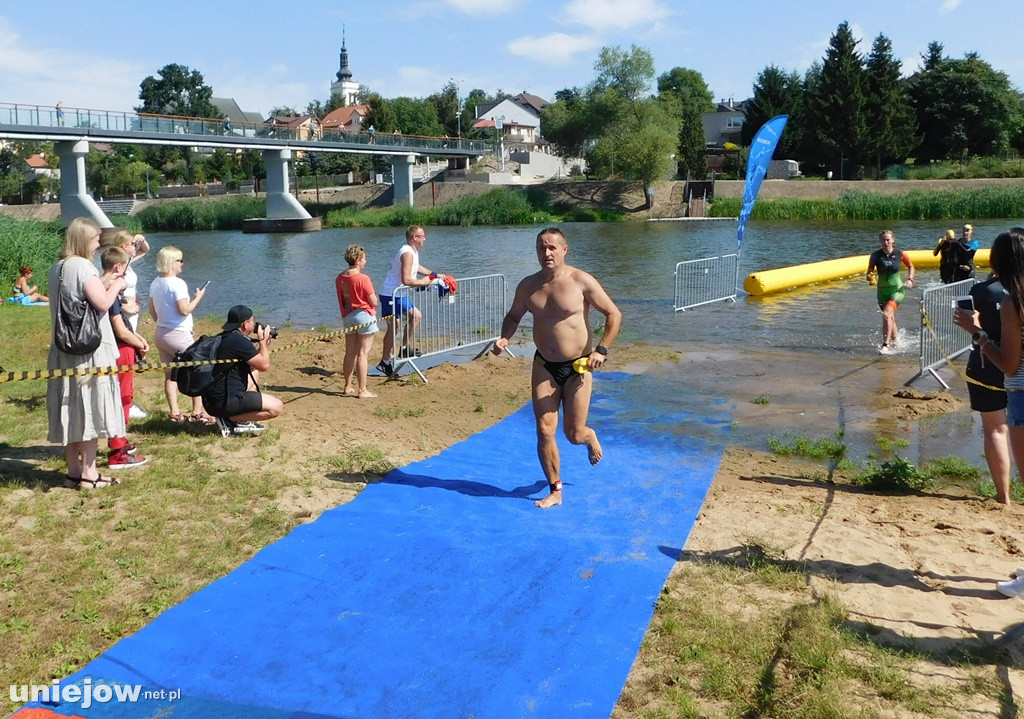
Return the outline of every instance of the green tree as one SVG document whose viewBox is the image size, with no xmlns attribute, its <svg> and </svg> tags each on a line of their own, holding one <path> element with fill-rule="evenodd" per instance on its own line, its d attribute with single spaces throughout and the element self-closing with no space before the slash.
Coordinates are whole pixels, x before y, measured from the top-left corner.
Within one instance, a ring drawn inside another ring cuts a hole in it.
<svg viewBox="0 0 1024 719">
<path fill-rule="evenodd" d="M 390 105 L 395 118 L 395 128 L 404 134 L 438 137 L 446 132 L 439 122 L 435 104 L 428 100 L 413 99 L 406 97 L 398 97 L 390 100 Z M 375 124 L 377 131 L 384 131 L 381 124 Z"/>
<path fill-rule="evenodd" d="M 753 87 L 753 95 L 744 108 L 744 121 L 741 131 L 740 145 L 747 146 L 751 144 L 756 133 L 767 121 L 779 115 L 788 115 L 787 124 L 776 149 L 775 156 L 782 157 L 791 157 L 798 154 L 797 149 L 800 145 L 799 137 L 801 126 L 800 116 L 802 112 L 803 98 L 803 90 L 799 76 L 795 71 L 786 71 L 774 65 L 770 65 L 758 74 Z"/>
<path fill-rule="evenodd" d="M 657 84 L 659 96 L 669 113 L 677 119 L 679 124 L 679 132 L 676 151 L 678 172 L 681 176 L 697 179 L 703 179 L 707 173 L 706 140 L 703 128 L 702 113 L 714 109 L 713 97 L 700 72 L 686 68 L 676 67 L 658 77 Z"/>
<path fill-rule="evenodd" d="M 942 44 L 937 41 L 931 41 L 928 46 L 926 53 L 922 55 L 923 71 L 927 72 L 936 69 L 944 59 L 943 53 L 944 49 Z"/>
<path fill-rule="evenodd" d="M 158 71 L 159 79 L 149 75 L 141 82 L 139 97 L 143 104 L 135 108 L 137 112 L 167 115 L 222 119 L 222 115 L 212 103 L 213 89 L 205 84 L 201 72 L 178 64 L 169 64 Z M 146 154 L 152 165 L 154 160 L 173 163 L 173 157 L 181 157 L 185 164 L 186 176 L 190 182 L 195 176 L 191 149 L 186 147 L 178 148 L 161 148 Z"/>
<path fill-rule="evenodd" d="M 695 70 L 680 67 L 676 67 L 659 76 L 657 80 L 657 89 L 660 97 L 670 95 L 678 99 L 685 104 L 692 103 L 699 112 L 714 111 L 714 98 L 701 73 Z"/>
<path fill-rule="evenodd" d="M 680 119 L 672 113 L 673 105 L 649 95 L 654 78 L 653 58 L 649 51 L 633 45 L 628 53 L 619 47 L 603 48 L 595 65 L 596 78 L 588 89 L 588 106 L 592 131 L 600 131 L 586 155 L 591 169 L 600 174 L 638 181 L 647 186 L 670 172 L 672 161 L 671 156 L 678 147 Z"/>
<path fill-rule="evenodd" d="M 208 118 L 222 118 L 221 114 L 212 103 L 213 89 L 205 84 L 201 72 L 178 64 L 169 64 L 158 71 L 159 79 L 149 75 L 141 82 L 139 97 L 143 104 L 135 108 L 137 112 L 158 114 Z"/>
<path fill-rule="evenodd" d="M 916 155 L 918 161 L 941 159 L 964 160 L 971 156 L 991 155 L 1007 151 L 1012 138 L 1019 133 L 1019 126 L 1015 126 L 1022 114 L 1021 95 L 1013 89 L 1006 74 L 994 69 L 974 53 L 969 53 L 962 59 L 944 59 L 931 69 L 917 74 L 910 85 L 910 95 L 922 136 Z"/>
<path fill-rule="evenodd" d="M 853 163 L 859 162 L 865 154 L 864 145 L 867 129 L 865 109 L 864 76 L 861 57 L 856 48 L 858 41 L 854 38 L 848 23 L 844 21 L 837 28 L 831 39 L 822 67 L 819 93 L 816 97 L 817 139 L 827 153 L 840 164 L 841 176 L 849 176 L 847 168 Z"/>
<path fill-rule="evenodd" d="M 267 117 L 269 118 L 282 117 L 294 117 L 300 115 L 292 106 L 276 106 L 270 110 Z"/>
<path fill-rule="evenodd" d="M 823 171 L 832 164 L 832 154 L 818 141 L 817 128 L 821 121 L 820 116 L 822 105 L 820 101 L 823 69 L 821 61 L 816 61 L 807 69 L 801 84 L 802 101 L 799 112 L 788 120 L 784 135 L 789 134 L 789 139 L 796 145 L 796 156 L 805 166 L 805 174 L 809 171 Z"/>
<path fill-rule="evenodd" d="M 441 132 L 430 134 L 447 134 L 453 137 L 458 135 L 460 122 L 460 111 L 458 89 L 455 83 L 451 81 L 444 86 L 440 92 L 431 95 L 426 99 L 434 108 L 436 122 L 440 123 Z M 420 135 L 429 133 L 416 133 Z"/>
<path fill-rule="evenodd" d="M 367 100 L 369 110 L 362 126 L 367 129 L 372 125 L 376 132 L 390 133 L 398 129 L 398 120 L 390 101 L 375 93 L 371 93 Z"/>
<path fill-rule="evenodd" d="M 876 177 L 880 177 L 883 166 L 892 163 L 903 163 L 918 143 L 916 118 L 909 99 L 907 85 L 902 77 L 900 61 L 893 58 L 891 41 L 883 34 L 879 34 L 875 39 L 865 67 L 867 132 L 865 142 L 866 151 L 875 163 Z"/>
</svg>

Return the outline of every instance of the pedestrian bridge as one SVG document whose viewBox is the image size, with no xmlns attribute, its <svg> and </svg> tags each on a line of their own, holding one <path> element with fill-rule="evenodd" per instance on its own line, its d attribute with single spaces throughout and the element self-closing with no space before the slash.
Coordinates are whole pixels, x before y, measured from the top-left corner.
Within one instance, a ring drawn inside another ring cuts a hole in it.
<svg viewBox="0 0 1024 719">
<path fill-rule="evenodd" d="M 112 223 L 90 195 L 86 186 L 85 165 L 90 143 L 131 144 L 254 150 L 262 152 L 267 171 L 267 224 L 263 231 L 310 229 L 313 219 L 289 190 L 289 166 L 293 151 L 363 154 L 387 157 L 392 163 L 396 203 L 413 204 L 412 169 L 417 157 L 445 158 L 464 166 L 472 159 L 491 152 L 490 143 L 463 139 L 414 136 L 382 133 L 345 133 L 335 130 L 289 128 L 269 123 L 233 123 L 226 120 L 76 108 L 0 103 L 0 140 L 52 142 L 61 162 L 61 216 L 65 226 L 77 216 L 90 216 L 102 227 L 112 227 Z"/>
</svg>

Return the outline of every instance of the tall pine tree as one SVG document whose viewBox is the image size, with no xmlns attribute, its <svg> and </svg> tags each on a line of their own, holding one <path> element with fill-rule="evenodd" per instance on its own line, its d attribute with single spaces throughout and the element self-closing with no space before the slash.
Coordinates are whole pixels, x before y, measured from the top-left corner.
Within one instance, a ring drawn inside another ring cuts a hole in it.
<svg viewBox="0 0 1024 719">
<path fill-rule="evenodd" d="M 916 116 L 910 103 L 906 84 L 902 77 L 900 62 L 893 57 L 891 41 L 882 33 L 875 38 L 865 69 L 866 102 L 865 109 L 867 128 L 865 148 L 874 164 L 876 177 L 880 177 L 883 166 L 892 163 L 903 163 L 918 143 Z"/>
<path fill-rule="evenodd" d="M 752 99 L 746 103 L 740 143 L 745 146 L 749 146 L 758 130 L 764 123 L 776 116 L 785 114 L 789 116 L 786 128 L 775 151 L 775 156 L 781 158 L 792 156 L 799 146 L 798 136 L 801 123 L 800 118 L 803 103 L 801 82 L 798 74 L 794 71 L 785 71 L 771 64 L 760 72 L 755 80 Z"/>
<path fill-rule="evenodd" d="M 851 176 L 852 166 L 861 162 L 865 155 L 864 142 L 867 130 L 865 110 L 864 75 L 861 56 L 856 49 L 857 41 L 854 37 L 848 23 L 844 21 L 838 27 L 831 39 L 823 65 L 814 115 L 817 117 L 816 136 L 824 151 L 828 153 L 839 167 L 841 177 Z"/>
</svg>

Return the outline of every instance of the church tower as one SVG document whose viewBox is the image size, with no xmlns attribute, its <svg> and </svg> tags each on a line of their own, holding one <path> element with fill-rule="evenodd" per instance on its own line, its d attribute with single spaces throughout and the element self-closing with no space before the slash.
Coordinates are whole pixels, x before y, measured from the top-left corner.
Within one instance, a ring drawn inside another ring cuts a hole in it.
<svg viewBox="0 0 1024 719">
<path fill-rule="evenodd" d="M 356 96 L 359 90 L 359 84 L 352 80 L 352 73 L 349 68 L 348 59 L 348 54 L 345 42 L 345 31 L 343 26 L 343 38 L 340 53 L 340 68 L 336 75 L 336 80 L 331 83 L 330 90 L 332 96 L 336 94 L 341 96 L 345 106 L 356 105 Z"/>
</svg>

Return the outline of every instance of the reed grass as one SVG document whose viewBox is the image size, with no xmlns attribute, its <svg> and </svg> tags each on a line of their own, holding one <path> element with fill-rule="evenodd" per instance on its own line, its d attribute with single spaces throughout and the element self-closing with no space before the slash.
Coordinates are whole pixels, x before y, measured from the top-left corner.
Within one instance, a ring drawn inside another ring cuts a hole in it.
<svg viewBox="0 0 1024 719">
<path fill-rule="evenodd" d="M 0 297 L 10 297 L 12 290 L 12 286 L 19 276 L 19 266 L 30 266 L 35 270 L 31 284 L 38 285 L 40 294 L 48 294 L 48 273 L 62 246 L 58 223 L 44 223 L 30 220 L 22 221 L 0 214 Z"/>
<path fill-rule="evenodd" d="M 147 231 L 207 231 L 240 229 L 244 219 L 266 217 L 266 202 L 264 198 L 245 196 L 233 196 L 215 201 L 203 200 L 186 200 L 151 206 L 137 213 L 134 217 Z"/>
<path fill-rule="evenodd" d="M 915 190 L 895 195 L 884 195 L 863 191 L 850 191 L 835 199 L 799 199 L 795 198 L 763 199 L 755 203 L 751 218 L 759 220 L 929 220 L 952 219 L 959 221 L 964 218 L 1013 219 L 1024 217 L 1024 185 L 927 192 Z M 742 204 L 742 198 L 719 198 L 709 207 L 709 217 L 734 217 L 739 215 Z"/>
</svg>

